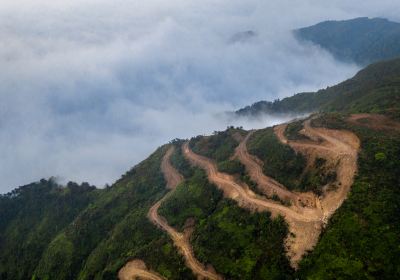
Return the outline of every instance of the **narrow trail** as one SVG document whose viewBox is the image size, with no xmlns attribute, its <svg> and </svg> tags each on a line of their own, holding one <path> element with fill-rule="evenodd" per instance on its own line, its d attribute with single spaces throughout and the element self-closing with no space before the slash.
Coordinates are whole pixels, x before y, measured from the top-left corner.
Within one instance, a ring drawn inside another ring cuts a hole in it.
<svg viewBox="0 0 400 280">
<path fill-rule="evenodd" d="M 236 149 L 235 153 L 235 157 L 239 159 L 241 163 L 245 166 L 246 170 L 253 181 L 257 183 L 257 186 L 261 192 L 270 197 L 276 194 L 282 201 L 289 201 L 295 211 L 299 211 L 299 208 L 308 207 L 318 207 L 319 203 L 318 197 L 314 194 L 310 192 L 301 193 L 289 191 L 287 188 L 272 178 L 266 176 L 263 172 L 263 162 L 256 157 L 250 154 L 247 149 L 247 141 L 255 131 L 251 131 L 243 140 Z"/>
<path fill-rule="evenodd" d="M 242 207 L 257 211 L 270 211 L 273 216 L 282 215 L 288 223 L 290 232 L 285 242 L 287 253 L 293 267 L 297 268 L 298 263 L 306 251 L 311 250 L 317 242 L 322 228 L 327 222 L 329 218 L 343 202 L 353 182 L 353 178 L 357 168 L 357 154 L 359 146 L 359 140 L 355 135 L 349 132 L 319 128 L 311 128 L 309 119 L 304 125 L 304 134 L 317 141 L 290 141 L 283 135 L 287 125 L 275 126 L 275 132 L 282 143 L 290 145 L 294 149 L 307 155 L 311 162 L 318 156 L 329 159 L 332 165 L 336 167 L 337 175 L 337 189 L 325 193 L 320 199 L 313 194 L 291 192 L 279 183 L 263 174 L 260 160 L 248 154 L 246 144 L 250 134 L 244 139 L 236 150 L 236 155 L 246 167 L 252 179 L 258 183 L 268 195 L 276 194 L 283 199 L 288 199 L 296 203 L 290 208 L 260 196 L 251 191 L 247 185 L 237 182 L 233 176 L 218 172 L 215 162 L 190 150 L 188 143 L 184 143 L 183 150 L 184 154 L 191 163 L 204 169 L 210 181 L 223 191 L 225 196 L 234 200 Z"/>
<path fill-rule="evenodd" d="M 181 233 L 176 230 L 167 223 L 166 219 L 158 214 L 158 210 L 162 203 L 172 194 L 176 187 L 178 185 L 183 181 L 183 177 L 170 163 L 170 158 L 174 151 L 174 146 L 171 146 L 163 158 L 161 165 L 161 169 L 167 182 L 167 186 L 171 191 L 153 205 L 148 212 L 148 217 L 150 221 L 163 230 L 170 236 L 178 250 L 183 256 L 187 265 L 199 279 L 223 280 L 223 277 L 211 271 L 206 269 L 204 265 L 199 262 L 195 257 L 189 241 L 189 234 Z M 164 279 L 157 275 L 146 270 L 136 268 L 131 265 L 129 278 L 120 278 L 120 280 L 131 279 L 136 279 L 133 277 L 143 277 L 146 279 Z M 123 269 L 129 264 L 128 262 Z"/>
</svg>

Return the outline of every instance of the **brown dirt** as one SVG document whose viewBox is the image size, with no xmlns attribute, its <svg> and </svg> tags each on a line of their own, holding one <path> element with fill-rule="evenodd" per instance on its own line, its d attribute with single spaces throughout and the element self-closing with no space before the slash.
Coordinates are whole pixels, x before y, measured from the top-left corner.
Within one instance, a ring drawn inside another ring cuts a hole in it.
<svg viewBox="0 0 400 280">
<path fill-rule="evenodd" d="M 270 211 L 273 216 L 282 215 L 289 225 L 290 233 L 285 242 L 292 266 L 296 268 L 299 261 L 307 250 L 311 250 L 317 242 L 322 228 L 330 217 L 343 202 L 352 184 L 357 165 L 357 154 L 359 146 L 359 139 L 351 132 L 319 128 L 312 128 L 309 120 L 305 122 L 303 133 L 317 142 L 307 140 L 301 141 L 288 141 L 284 135 L 286 125 L 275 126 L 275 133 L 282 142 L 291 146 L 297 151 L 306 155 L 309 160 L 313 162 L 317 156 L 325 158 L 337 169 L 337 189 L 325 192 L 322 197 L 318 198 L 313 194 L 291 192 L 279 183 L 263 174 L 260 160 L 248 154 L 246 146 L 248 135 L 236 150 L 236 155 L 246 167 L 251 177 L 262 189 L 267 195 L 276 194 L 282 199 L 288 199 L 294 203 L 290 208 L 256 194 L 251 191 L 248 186 L 236 180 L 233 176 L 218 172 L 215 162 L 192 152 L 186 142 L 183 147 L 184 154 L 191 163 L 206 170 L 209 180 L 222 190 L 226 197 L 236 200 L 240 206 L 255 211 Z"/>
<path fill-rule="evenodd" d="M 318 139 L 318 142 L 302 141 L 303 140 L 294 141 L 290 141 L 283 135 L 286 128 L 286 124 L 280 125 L 274 128 L 276 134 L 282 143 L 290 145 L 296 151 L 305 155 L 310 162 L 315 160 L 316 156 L 326 159 L 329 165 L 335 168 L 337 173 L 337 181 L 332 183 L 332 187 L 326 186 L 323 194 L 320 198 L 320 206 L 323 212 L 324 225 L 328 220 L 341 205 L 346 198 L 351 186 L 353 183 L 354 176 L 357 170 L 357 156 L 360 145 L 360 141 L 356 135 L 347 131 L 322 128 L 315 128 L 310 126 L 310 120 L 306 120 L 304 124 L 303 134 L 313 139 Z M 315 232 L 319 235 L 320 232 Z"/>
<path fill-rule="evenodd" d="M 155 273 L 148 270 L 144 262 L 140 260 L 133 260 L 125 264 L 125 265 L 118 273 L 118 278 L 121 280 L 154 280 L 164 280 L 164 278 Z"/>
<path fill-rule="evenodd" d="M 354 114 L 350 116 L 347 120 L 351 123 L 367 127 L 371 129 L 378 130 L 387 130 L 392 131 L 390 130 L 400 131 L 400 123 L 393 120 L 392 120 L 386 116 L 377 114 L 367 114 L 363 113 L 365 114 Z"/>
<path fill-rule="evenodd" d="M 174 150 L 175 150 L 173 146 L 171 146 L 166 153 L 162 160 L 161 165 L 161 170 L 163 174 L 167 184 L 167 188 L 172 189 L 172 190 L 176 188 L 176 186 L 180 184 L 183 180 L 183 176 L 170 164 L 170 158 L 174 152 Z"/>
<path fill-rule="evenodd" d="M 148 213 L 148 218 L 157 226 L 166 232 L 171 238 L 178 249 L 185 259 L 186 264 L 199 279 L 206 279 L 219 280 L 224 279 L 211 268 L 207 268 L 196 259 L 193 253 L 193 251 L 189 242 L 191 230 L 190 226 L 182 234 L 169 225 L 164 217 L 158 215 L 158 210 L 161 205 L 173 192 L 177 185 L 179 185 L 183 180 L 182 176 L 170 163 L 170 158 L 174 151 L 174 147 L 172 145 L 163 158 L 161 165 L 161 169 L 167 182 L 167 187 L 172 190 L 168 193 L 151 207 Z M 142 275 L 152 275 L 153 278 L 144 278 L 147 279 L 162 279 L 157 275 L 145 270 L 136 268 L 131 265 L 128 270 L 126 268 L 122 275 L 129 278 L 120 278 L 120 280 L 131 279 L 135 279 L 136 276 L 145 277 Z M 128 263 L 123 269 L 129 264 Z M 121 269 L 119 273 L 120 274 L 122 269 Z"/>
<path fill-rule="evenodd" d="M 287 141 L 283 133 L 285 125 L 275 127 L 276 134 L 281 141 L 290 145 L 295 150 L 305 155 L 308 159 L 317 157 L 325 158 L 330 166 L 335 166 L 337 174 L 337 181 L 334 183 L 335 187 L 326 189 L 335 189 L 330 191 L 326 191 L 321 198 L 321 205 L 327 220 L 340 206 L 346 198 L 352 184 L 354 176 L 357 170 L 357 156 L 360 145 L 360 142 L 356 135 L 348 131 L 311 127 L 309 119 L 304 124 L 304 128 L 302 132 L 306 135 L 310 135 L 322 139 L 322 143 L 311 143 L 303 141 Z"/>
<path fill-rule="evenodd" d="M 272 178 L 267 176 L 263 173 L 263 162 L 256 157 L 248 153 L 247 146 L 247 142 L 248 140 L 255 131 L 249 133 L 239 145 L 235 152 L 235 157 L 238 158 L 245 167 L 251 179 L 256 183 L 259 190 L 267 196 L 271 197 L 276 194 L 281 200 L 285 201 L 289 201 L 292 205 L 292 207 L 296 209 L 300 207 L 315 207 L 319 204 L 317 203 L 318 197 L 314 194 L 310 192 L 304 193 L 293 192 L 289 191 L 286 187 L 276 181 Z"/>
</svg>

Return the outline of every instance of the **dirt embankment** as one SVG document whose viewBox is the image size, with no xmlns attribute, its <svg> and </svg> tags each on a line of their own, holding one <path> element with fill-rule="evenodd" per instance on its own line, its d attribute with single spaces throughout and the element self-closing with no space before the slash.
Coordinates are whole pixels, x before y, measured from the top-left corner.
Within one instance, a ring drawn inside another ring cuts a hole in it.
<svg viewBox="0 0 400 280">
<path fill-rule="evenodd" d="M 159 215 L 158 214 L 158 210 L 162 203 L 172 194 L 174 189 L 183 181 L 183 177 L 170 163 L 170 158 L 174 151 L 174 147 L 172 145 L 163 158 L 161 165 L 161 169 L 167 182 L 167 187 L 172 190 L 168 193 L 151 207 L 148 213 L 148 218 L 157 226 L 166 232 L 171 238 L 178 249 L 185 259 L 186 264 L 199 279 L 204 279 L 219 280 L 223 279 L 221 276 L 214 272 L 212 268 L 208 269 L 195 258 L 189 240 L 190 234 L 181 233 L 176 230 L 167 223 L 166 219 Z M 135 279 L 135 277 L 141 277 L 145 279 L 164 279 L 157 275 L 147 270 L 143 266 L 138 268 L 137 263 L 135 259 L 136 265 L 129 262 L 120 270 L 119 274 L 120 280 L 131 279 Z M 126 278 L 121 278 L 120 273 Z"/>
<path fill-rule="evenodd" d="M 133 260 L 129 262 L 118 272 L 118 278 L 121 280 L 134 280 L 138 279 L 151 280 L 163 280 L 165 279 L 154 272 L 148 270 L 144 262 L 140 260 Z"/>
<path fill-rule="evenodd" d="M 247 172 L 252 180 L 257 184 L 257 188 L 264 194 L 269 197 L 276 195 L 283 201 L 289 201 L 295 211 L 301 211 L 301 208 L 306 207 L 317 207 L 319 204 L 318 197 L 314 194 L 310 192 L 304 193 L 294 192 L 290 191 L 284 186 L 272 178 L 267 176 L 263 172 L 263 162 L 256 157 L 250 154 L 247 149 L 247 144 L 248 140 L 254 132 L 254 130 L 248 134 L 236 149 L 235 153 L 235 157 L 238 158 L 245 167 Z"/>
<path fill-rule="evenodd" d="M 310 125 L 311 120 L 304 121 L 304 128 L 301 132 L 305 135 L 313 139 L 318 139 L 318 142 L 302 141 L 290 141 L 284 136 L 285 124 L 275 127 L 276 134 L 281 141 L 291 146 L 296 151 L 304 154 L 309 161 L 313 161 L 316 157 L 320 157 L 326 159 L 328 165 L 335 167 L 337 175 L 336 183 L 335 181 L 331 187 L 327 186 L 323 194 L 320 198 L 321 206 L 323 210 L 325 219 L 326 220 L 338 209 L 346 198 L 352 184 L 354 176 L 357 170 L 357 156 L 360 145 L 360 141 L 356 135 L 348 131 L 338 130 L 323 128 L 315 128 Z"/>
<path fill-rule="evenodd" d="M 390 130 L 388 131 L 394 130 L 398 132 L 400 132 L 400 123 L 397 122 L 383 115 L 375 114 L 353 114 L 346 120 L 353 124 L 358 125 L 364 126 L 375 130 Z"/>
<path fill-rule="evenodd" d="M 276 126 L 275 131 L 279 139 L 285 144 L 306 155 L 309 160 L 313 161 L 317 156 L 330 160 L 331 164 L 336 167 L 337 175 L 336 189 L 326 192 L 322 197 L 318 198 L 313 194 L 305 193 L 296 193 L 288 191 L 285 187 L 263 174 L 261 163 L 258 159 L 248 154 L 246 146 L 247 137 L 236 150 L 236 155 L 244 164 L 253 180 L 257 182 L 267 195 L 276 194 L 283 199 L 288 199 L 294 202 L 292 207 L 287 207 L 269 199 L 257 195 L 250 190 L 248 186 L 231 176 L 218 171 L 215 162 L 191 151 L 187 142 L 183 147 L 184 154 L 191 163 L 206 170 L 209 180 L 222 190 L 226 197 L 236 200 L 240 206 L 257 211 L 270 211 L 273 216 L 282 215 L 289 225 L 290 233 L 285 241 L 292 267 L 297 267 L 298 262 L 306 251 L 311 249 L 315 246 L 322 228 L 329 218 L 345 199 L 352 183 L 357 166 L 357 153 L 359 146 L 359 140 L 354 134 L 345 131 L 311 128 L 310 121 L 305 121 L 303 134 L 318 141 L 288 141 L 284 135 L 286 125 Z"/>
</svg>

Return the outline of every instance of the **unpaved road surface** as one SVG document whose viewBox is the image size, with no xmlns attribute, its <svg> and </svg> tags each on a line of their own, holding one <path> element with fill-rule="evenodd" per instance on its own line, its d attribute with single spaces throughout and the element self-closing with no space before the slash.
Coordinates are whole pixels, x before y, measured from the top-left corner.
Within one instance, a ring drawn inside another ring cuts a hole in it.
<svg viewBox="0 0 400 280">
<path fill-rule="evenodd" d="M 322 216 L 311 208 L 303 208 L 301 212 L 297 212 L 277 202 L 258 195 L 253 192 L 243 183 L 237 182 L 233 176 L 218 171 L 215 162 L 207 158 L 197 154 L 190 150 L 188 143 L 185 143 L 183 147 L 183 153 L 192 164 L 200 167 L 205 170 L 210 181 L 219 187 L 224 193 L 224 196 L 235 200 L 243 207 L 253 210 L 257 209 L 262 210 L 268 210 L 275 216 L 281 215 L 288 218 L 305 222 L 321 221 Z"/>
<path fill-rule="evenodd" d="M 302 140 L 290 141 L 284 136 L 284 132 L 286 125 L 280 125 L 275 127 L 276 134 L 282 143 L 286 143 L 296 151 L 305 155 L 307 159 L 311 161 L 318 157 L 326 159 L 328 164 L 335 167 L 337 175 L 337 179 L 335 183 L 335 189 L 325 191 L 323 195 L 320 199 L 325 219 L 328 219 L 341 205 L 346 198 L 352 184 L 354 176 L 357 170 L 357 156 L 360 145 L 360 141 L 356 135 L 348 131 L 338 130 L 323 128 L 315 128 L 310 125 L 311 120 L 306 120 L 304 124 L 303 134 L 313 139 L 317 138 L 321 141 L 312 143 Z"/>
<path fill-rule="evenodd" d="M 135 280 L 137 279 L 142 280 L 140 279 L 147 280 L 164 280 L 164 278 L 160 276 L 153 272 L 149 271 L 143 261 L 139 260 L 133 260 L 129 262 L 118 272 L 118 278 L 121 280 Z"/>
<path fill-rule="evenodd" d="M 296 211 L 300 207 L 315 207 L 319 204 L 318 197 L 314 194 L 310 192 L 305 193 L 291 192 L 284 186 L 273 179 L 267 176 L 263 172 L 263 162 L 254 156 L 250 154 L 247 149 L 247 143 L 254 131 L 249 133 L 239 145 L 236 149 L 235 153 L 235 157 L 238 158 L 245 167 L 251 179 L 256 182 L 258 187 L 260 191 L 269 197 L 276 195 L 282 200 L 291 202 L 292 206 Z"/>
<path fill-rule="evenodd" d="M 289 230 L 293 235 L 289 234 L 285 242 L 292 266 L 296 268 L 299 261 L 307 250 L 311 250 L 317 242 L 322 228 L 329 218 L 343 202 L 353 182 L 353 178 L 357 167 L 357 154 L 359 146 L 359 140 L 355 135 L 349 132 L 319 128 L 311 128 L 309 119 L 304 125 L 304 134 L 310 138 L 319 141 L 288 141 L 283 134 L 287 125 L 275 126 L 275 131 L 279 139 L 285 144 L 292 146 L 295 150 L 304 153 L 312 161 L 318 156 L 329 159 L 336 168 L 338 189 L 325 194 L 320 198 L 308 193 L 303 194 L 290 192 L 285 187 L 263 174 L 260 160 L 248 154 L 246 146 L 246 142 L 249 136 L 240 144 L 236 151 L 236 155 L 246 167 L 252 179 L 258 183 L 268 195 L 275 193 L 283 199 L 288 199 L 295 202 L 293 207 L 287 207 L 269 199 L 257 195 L 251 191 L 247 185 L 239 182 L 232 176 L 218 171 L 214 161 L 194 153 L 190 149 L 188 143 L 184 143 L 183 150 L 184 154 L 191 163 L 204 169 L 208 176 L 209 180 L 222 190 L 225 196 L 237 201 L 240 206 L 251 210 L 271 212 L 273 216 L 282 215 L 289 225 Z"/>
<path fill-rule="evenodd" d="M 238 205 L 253 211 L 269 211 L 275 217 L 279 215 L 283 216 L 289 225 L 289 229 L 294 235 L 289 234 L 285 242 L 290 260 L 293 267 L 297 267 L 297 264 L 304 252 L 312 248 L 316 243 L 323 224 L 324 219 L 322 211 L 316 208 L 304 208 L 295 210 L 287 207 L 277 202 L 259 196 L 252 192 L 245 184 L 236 182 L 233 176 L 222 173 L 218 171 L 215 163 L 209 159 L 194 153 L 190 149 L 187 142 L 185 143 L 183 149 L 184 154 L 191 163 L 204 169 L 206 172 L 210 181 L 223 191 L 224 196 L 237 201 Z"/>
<path fill-rule="evenodd" d="M 170 163 L 170 158 L 174 151 L 174 146 L 171 146 L 163 158 L 161 165 L 161 169 L 167 182 L 167 187 L 172 190 L 168 193 L 151 207 L 148 213 L 148 218 L 157 226 L 166 232 L 171 238 L 178 249 L 185 259 L 186 265 L 192 270 L 194 274 L 198 276 L 198 279 L 203 279 L 220 280 L 224 278 L 211 270 L 207 270 L 204 265 L 199 262 L 195 257 L 189 241 L 189 235 L 187 234 L 181 233 L 176 230 L 167 223 L 166 219 L 159 215 L 158 214 L 158 210 L 162 203 L 172 194 L 176 187 L 178 185 L 183 181 L 183 177 Z M 129 269 L 125 269 L 130 273 L 128 278 L 120 278 L 120 280 L 131 279 L 136 279 L 133 277 L 143 277 L 151 274 L 153 278 L 144 278 L 147 279 L 162 279 L 157 275 L 146 270 L 138 269 L 131 265 Z M 129 264 L 128 263 L 123 269 Z"/>
<path fill-rule="evenodd" d="M 360 142 L 356 135 L 348 131 L 338 130 L 323 128 L 315 128 L 310 125 L 311 120 L 305 120 L 304 125 L 303 134 L 316 141 L 301 140 L 291 141 L 286 138 L 284 134 L 287 124 L 276 126 L 274 129 L 277 136 L 281 142 L 290 146 L 296 151 L 304 154 L 309 162 L 314 162 L 316 157 L 320 157 L 326 159 L 328 164 L 336 170 L 337 177 L 336 182 L 332 183 L 333 188 L 326 187 L 323 194 L 319 199 L 321 208 L 323 213 L 324 225 L 328 220 L 341 205 L 346 198 L 353 182 L 357 169 L 357 158 Z M 294 254 L 299 261 L 303 252 Z M 316 242 L 310 245 L 311 249 L 315 246 Z M 296 243 L 303 243 L 307 241 L 300 240 Z M 320 232 L 317 232 L 317 237 L 319 236 Z"/>
</svg>

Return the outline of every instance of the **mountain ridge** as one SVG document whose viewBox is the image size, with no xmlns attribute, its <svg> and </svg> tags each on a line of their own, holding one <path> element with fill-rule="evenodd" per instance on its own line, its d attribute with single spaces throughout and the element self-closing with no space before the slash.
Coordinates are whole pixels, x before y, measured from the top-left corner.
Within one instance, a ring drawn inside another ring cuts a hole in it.
<svg viewBox="0 0 400 280">
<path fill-rule="evenodd" d="M 304 42 L 311 42 L 329 51 L 335 58 L 345 62 L 351 62 L 364 66 L 378 61 L 395 58 L 400 56 L 400 23 L 394 22 L 384 18 L 375 18 L 362 17 L 354 19 L 337 21 L 332 20 L 321 22 L 315 25 L 298 29 L 293 31 L 297 39 Z"/>
<path fill-rule="evenodd" d="M 400 109 L 398 105 L 398 99 L 397 88 L 399 83 L 400 69 L 400 59 L 393 59 L 372 64 L 361 70 L 353 77 L 343 82 L 331 87 L 314 92 L 304 92 L 272 102 L 268 101 L 261 101 L 240 109 L 234 113 L 238 116 L 245 116 L 256 117 L 261 114 L 290 114 L 294 115 L 322 111 L 332 111 L 337 110 L 355 113 L 361 113 L 365 111 L 371 112 L 389 113 L 395 118 L 399 118 L 400 114 Z M 361 103 L 370 102 L 357 109 L 357 102 Z M 387 104 L 376 104 L 382 101 L 388 102 Z M 372 108 L 376 105 L 378 108 Z"/>
</svg>

